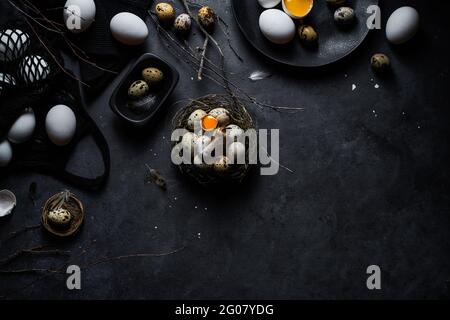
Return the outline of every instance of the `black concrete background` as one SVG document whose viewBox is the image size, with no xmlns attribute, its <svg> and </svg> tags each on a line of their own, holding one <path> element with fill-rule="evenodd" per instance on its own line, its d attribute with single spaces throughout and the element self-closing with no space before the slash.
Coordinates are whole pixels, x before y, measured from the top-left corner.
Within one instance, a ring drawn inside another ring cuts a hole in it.
<svg viewBox="0 0 450 320">
<path fill-rule="evenodd" d="M 413 4 L 421 14 L 421 29 L 415 40 L 407 46 L 395 48 L 388 44 L 382 31 L 373 31 L 358 51 L 342 63 L 317 72 L 284 68 L 265 59 L 249 46 L 234 23 L 229 1 L 207 1 L 229 24 L 233 42 L 244 62 L 236 59 L 222 36 L 218 35 L 227 56 L 227 65 L 235 82 L 260 100 L 283 105 L 302 105 L 305 111 L 292 115 L 250 108 L 260 128 L 281 128 L 280 161 L 295 173 L 281 169 L 277 176 L 262 177 L 255 173 L 241 186 L 228 191 L 201 188 L 184 179 L 170 163 L 170 114 L 182 105 L 171 106 L 175 101 L 222 91 L 219 87 L 205 80 L 201 83 L 191 80 L 195 73 L 168 53 L 152 26 L 147 51 L 163 56 L 178 68 L 182 78 L 159 122 L 142 130 L 132 130 L 119 121 L 107 105 L 111 91 L 118 80 L 88 108 L 110 142 L 112 161 L 111 179 L 101 192 L 91 193 L 71 188 L 85 204 L 87 216 L 83 229 L 75 239 L 63 242 L 52 239 L 40 230 L 29 231 L 0 246 L 1 258 L 21 249 L 46 244 L 73 251 L 70 261 L 80 265 L 106 257 L 142 252 L 163 253 L 185 246 L 183 250 L 169 256 L 131 259 L 98 265 L 82 271 L 82 291 L 68 291 L 65 285 L 66 275 L 0 275 L 0 295 L 4 298 L 110 299 L 275 298 L 283 299 L 354 298 L 367 299 L 448 298 L 450 293 L 449 181 L 449 36 L 448 1 L 382 1 L 383 27 L 390 12 L 404 4 Z M 0 239 L 24 226 L 39 223 L 42 205 L 48 197 L 69 186 L 49 177 L 23 172 L 0 182 L 1 189 L 10 189 L 17 195 L 18 204 L 12 218 L 0 222 Z M 88 140 L 80 146 L 72 164 L 76 170 L 93 175 L 99 168 L 99 154 Z M 15 260 L 8 268 L 57 267 L 64 263 L 64 258 L 26 256 Z M 384 79 L 374 76 L 369 65 L 369 59 L 375 52 L 386 52 L 392 59 L 393 73 Z M 147 163 L 161 171 L 168 180 L 167 193 L 145 182 Z M 382 291 L 369 291 L 366 287 L 366 268 L 374 263 L 382 269 Z M 272 72 L 273 77 L 253 84 L 246 78 L 256 69 Z M 28 197 L 29 184 L 37 182 L 39 196 L 35 207 Z"/>
</svg>

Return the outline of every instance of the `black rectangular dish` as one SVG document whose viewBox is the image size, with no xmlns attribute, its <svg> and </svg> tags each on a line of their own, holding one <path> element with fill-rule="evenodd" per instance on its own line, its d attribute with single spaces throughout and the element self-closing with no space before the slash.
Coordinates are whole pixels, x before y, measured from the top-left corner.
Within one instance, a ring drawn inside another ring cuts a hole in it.
<svg viewBox="0 0 450 320">
<path fill-rule="evenodd" d="M 179 80 L 179 73 L 168 63 L 154 54 L 146 53 L 140 57 L 128 71 L 114 91 L 111 97 L 110 102 L 111 109 L 122 119 L 134 125 L 144 125 L 150 122 L 155 116 L 166 100 L 174 90 Z M 128 90 L 132 83 L 138 80 L 142 80 L 141 70 L 151 67 L 160 69 L 164 75 L 162 82 L 155 88 L 151 87 L 148 95 L 137 101 L 129 97 Z M 137 103 L 142 106 L 141 110 L 137 111 L 130 106 Z"/>
</svg>

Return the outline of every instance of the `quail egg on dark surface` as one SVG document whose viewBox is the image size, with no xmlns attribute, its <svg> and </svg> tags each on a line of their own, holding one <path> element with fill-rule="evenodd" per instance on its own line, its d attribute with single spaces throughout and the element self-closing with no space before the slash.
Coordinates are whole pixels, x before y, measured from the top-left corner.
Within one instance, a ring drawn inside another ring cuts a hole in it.
<svg viewBox="0 0 450 320">
<path fill-rule="evenodd" d="M 200 8 L 198 12 L 198 19 L 200 23 L 204 28 L 209 29 L 214 27 L 216 20 L 216 15 L 213 9 L 207 6 L 203 6 L 205 7 Z"/>
<path fill-rule="evenodd" d="M 376 53 L 378 54 L 373 55 L 371 59 L 371 65 L 373 69 L 377 72 L 386 72 L 390 67 L 390 60 L 388 56 L 384 54 L 380 53 Z"/>
<path fill-rule="evenodd" d="M 353 9 L 349 7 L 340 7 L 335 11 L 334 15 L 334 19 L 337 24 L 341 26 L 347 26 L 353 23 L 355 19 L 355 13 Z"/>
<path fill-rule="evenodd" d="M 156 14 L 158 18 L 161 23 L 171 23 L 175 18 L 175 11 L 174 7 L 170 4 L 162 2 L 163 3 L 158 3 L 156 6 Z"/>
<path fill-rule="evenodd" d="M 185 13 L 181 13 L 175 20 L 174 25 L 175 30 L 181 34 L 186 34 L 190 31 L 192 23 L 191 19 L 189 15 Z"/>
<path fill-rule="evenodd" d="M 300 25 L 298 29 L 298 31 L 300 38 L 305 44 L 310 44 L 308 45 L 315 44 L 316 44 L 318 39 L 318 35 L 314 28 L 312 26 L 304 25 Z"/>
<path fill-rule="evenodd" d="M 150 85 L 154 85 L 159 83 L 164 79 L 164 75 L 162 71 L 160 69 L 151 67 L 149 68 L 147 68 L 142 71 L 142 76 L 145 81 Z"/>
<path fill-rule="evenodd" d="M 130 97 L 135 99 L 140 98 L 147 94 L 149 90 L 149 87 L 147 83 L 143 80 L 139 80 L 132 83 L 128 91 L 129 98 Z"/>
</svg>

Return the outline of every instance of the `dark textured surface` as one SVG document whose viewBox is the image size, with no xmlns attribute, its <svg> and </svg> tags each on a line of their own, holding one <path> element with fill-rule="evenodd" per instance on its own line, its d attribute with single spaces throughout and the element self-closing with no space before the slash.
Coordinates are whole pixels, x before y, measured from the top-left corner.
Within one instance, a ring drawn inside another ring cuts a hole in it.
<svg viewBox="0 0 450 320">
<path fill-rule="evenodd" d="M 221 38 L 233 80 L 259 99 L 284 105 L 297 104 L 304 106 L 306 111 L 293 115 L 250 109 L 261 128 L 281 128 L 281 163 L 294 171 L 294 175 L 282 169 L 276 177 L 252 176 L 243 186 L 227 192 L 201 189 L 184 180 L 170 164 L 169 117 L 163 117 L 158 123 L 139 131 L 127 129 L 110 110 L 108 102 L 113 85 L 89 107 L 89 111 L 101 127 L 110 143 L 112 158 L 111 178 L 104 190 L 95 194 L 72 189 L 86 205 L 86 223 L 76 239 L 60 243 L 39 230 L 30 231 L 0 245 L 0 255 L 4 257 L 20 249 L 42 244 L 50 244 L 72 250 L 72 261 L 81 264 L 111 256 L 140 252 L 167 252 L 185 245 L 185 249 L 170 256 L 133 259 L 98 265 L 82 272 L 82 291 L 70 291 L 65 288 L 65 275 L 42 277 L 35 275 L 0 275 L 0 295 L 9 298 L 362 298 L 449 298 L 450 270 L 449 127 L 448 1 L 382 1 L 383 25 L 393 9 L 404 3 L 411 3 L 418 8 L 422 18 L 421 30 L 415 40 L 404 48 L 389 47 L 382 31 L 372 32 L 362 47 L 344 63 L 316 72 L 283 68 L 264 59 L 245 42 L 232 18 L 228 1 L 208 1 L 230 25 L 233 43 L 246 62 L 240 64 Z M 0 239 L 23 226 L 39 223 L 41 207 L 48 197 L 67 186 L 48 177 L 23 173 L 0 182 L 0 187 L 16 192 L 18 205 L 11 219 L 0 221 Z M 212 83 L 191 81 L 194 72 L 169 55 L 152 28 L 148 51 L 164 56 L 178 67 L 181 77 L 171 102 L 221 90 Z M 73 166 L 92 175 L 98 171 L 99 156 L 90 143 L 79 146 Z M 384 78 L 375 77 L 369 67 L 370 55 L 380 51 L 389 54 L 394 68 L 392 74 Z M 48 257 L 40 258 L 26 256 L 2 268 L 59 266 L 65 259 Z M 155 186 L 145 184 L 146 162 L 157 169 L 168 178 L 168 190 L 165 194 Z M 376 263 L 382 268 L 382 290 L 375 292 L 366 289 L 366 267 Z M 247 77 L 255 68 L 273 72 L 272 78 L 256 83 L 250 82 Z M 29 184 L 37 181 L 38 200 L 35 207 L 28 197 Z M 181 107 L 167 104 L 170 113 Z M 78 257 L 83 247 L 87 253 Z"/>
</svg>

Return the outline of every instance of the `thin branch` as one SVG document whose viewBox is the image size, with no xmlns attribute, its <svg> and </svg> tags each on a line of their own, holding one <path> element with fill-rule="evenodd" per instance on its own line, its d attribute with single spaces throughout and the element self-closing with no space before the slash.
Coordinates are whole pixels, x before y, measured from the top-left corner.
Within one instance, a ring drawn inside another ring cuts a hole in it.
<svg viewBox="0 0 450 320">
<path fill-rule="evenodd" d="M 5 239 L 1 241 L 2 244 L 14 238 L 20 234 L 21 234 L 30 230 L 32 230 L 37 229 L 41 227 L 41 224 L 35 224 L 37 225 L 33 225 L 27 226 L 23 228 L 10 233 Z"/>
<path fill-rule="evenodd" d="M 0 265 L 4 265 L 9 263 L 22 255 L 26 254 L 35 255 L 70 255 L 70 251 L 65 251 L 54 249 L 56 250 L 42 250 L 49 247 L 45 246 L 41 245 L 43 246 L 39 246 L 28 249 L 24 249 L 20 250 L 1 260 L 0 261 Z"/>
<path fill-rule="evenodd" d="M 201 49 L 201 56 L 200 63 L 197 76 L 197 78 L 200 82 L 202 80 L 202 76 L 204 65 L 205 57 L 207 49 L 208 44 L 209 42 L 209 38 L 206 37 L 202 48 Z"/>
</svg>

